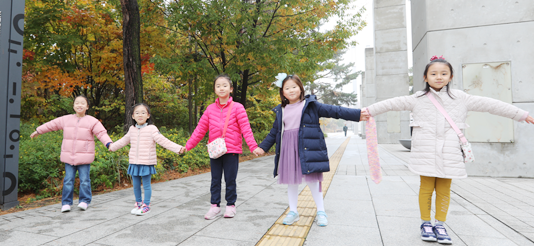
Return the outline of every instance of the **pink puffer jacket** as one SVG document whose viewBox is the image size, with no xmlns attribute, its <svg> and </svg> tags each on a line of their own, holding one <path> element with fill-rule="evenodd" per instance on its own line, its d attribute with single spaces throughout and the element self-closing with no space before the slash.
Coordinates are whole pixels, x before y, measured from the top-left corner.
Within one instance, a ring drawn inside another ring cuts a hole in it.
<svg viewBox="0 0 534 246">
<path fill-rule="evenodd" d="M 122 138 L 116 142 L 110 145 L 109 150 L 115 151 L 131 143 L 129 154 L 129 164 L 148 165 L 157 165 L 157 160 L 156 143 L 157 143 L 167 149 L 179 154 L 182 147 L 166 138 L 161 134 L 156 126 L 152 125 L 148 125 L 141 128 L 134 126 L 130 126 L 128 133 Z"/>
<path fill-rule="evenodd" d="M 89 164 L 93 162 L 95 157 L 95 149 L 94 134 L 104 145 L 113 141 L 111 139 L 108 135 L 107 131 L 98 119 L 88 115 L 80 118 L 73 114 L 57 118 L 38 127 L 36 130 L 40 135 L 51 131 L 63 130 L 63 138 L 60 158 L 61 162 L 73 165 L 78 165 Z"/>
<path fill-rule="evenodd" d="M 190 138 L 187 142 L 186 147 L 188 151 L 194 148 L 199 143 L 209 129 L 209 143 L 222 136 L 225 121 L 229 106 L 233 100 L 231 96 L 228 101 L 224 106 L 219 103 L 218 97 L 215 102 L 208 106 L 201 118 L 196 128 Z M 227 149 L 227 153 L 231 153 L 242 154 L 242 134 L 251 152 L 254 151 L 258 146 L 254 138 L 245 109 L 242 104 L 235 102 L 234 103 L 229 119 L 225 139 Z"/>
</svg>

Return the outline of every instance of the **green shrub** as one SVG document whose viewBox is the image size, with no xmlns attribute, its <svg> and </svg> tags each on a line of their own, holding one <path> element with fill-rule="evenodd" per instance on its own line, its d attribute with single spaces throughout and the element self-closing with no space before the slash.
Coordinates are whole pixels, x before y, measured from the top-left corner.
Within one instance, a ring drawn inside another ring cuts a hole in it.
<svg viewBox="0 0 534 246">
<path fill-rule="evenodd" d="M 62 131 L 50 132 L 30 140 L 29 136 L 39 124 L 33 123 L 21 123 L 21 130 L 19 164 L 19 192 L 34 192 L 40 197 L 47 197 L 61 195 L 61 186 L 64 175 L 64 164 L 60 160 L 62 137 Z M 131 182 L 131 177 L 127 176 L 129 145 L 114 152 L 109 151 L 106 147 L 95 138 L 96 143 L 95 152 L 95 159 L 91 166 L 90 174 L 92 187 L 95 190 L 112 187 L 125 181 Z M 176 154 L 157 145 L 158 163 L 156 167 L 158 173 L 153 178 L 158 179 L 168 170 L 174 170 L 180 172 L 185 172 L 209 166 L 209 157 L 205 146 L 207 140 L 202 140 L 195 149 L 183 155 Z M 163 135 L 175 143 L 185 146 L 189 135 L 182 130 L 170 129 L 163 127 L 159 129 Z M 123 137 L 122 133 L 118 134 L 110 133 L 111 140 L 116 141 Z M 74 192 L 78 192 L 78 183 L 76 183 Z"/>
</svg>

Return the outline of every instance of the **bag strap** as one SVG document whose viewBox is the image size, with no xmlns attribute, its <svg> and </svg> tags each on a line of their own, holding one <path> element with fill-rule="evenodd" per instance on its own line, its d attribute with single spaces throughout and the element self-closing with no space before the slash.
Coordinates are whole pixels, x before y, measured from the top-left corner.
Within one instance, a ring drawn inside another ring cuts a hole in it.
<svg viewBox="0 0 534 246">
<path fill-rule="evenodd" d="M 468 143 L 467 142 L 467 140 L 464 135 L 454 122 L 450 117 L 441 104 L 439 104 L 432 94 L 431 92 L 430 92 L 426 94 L 427 96 L 446 119 L 455 131 L 462 142 L 464 144 Z"/>
<path fill-rule="evenodd" d="M 224 129 L 222 134 L 222 138 L 225 138 L 225 134 L 227 129 L 229 118 L 234 102 L 232 101 L 230 104 L 229 109 L 227 113 L 226 119 L 225 122 Z"/>
</svg>

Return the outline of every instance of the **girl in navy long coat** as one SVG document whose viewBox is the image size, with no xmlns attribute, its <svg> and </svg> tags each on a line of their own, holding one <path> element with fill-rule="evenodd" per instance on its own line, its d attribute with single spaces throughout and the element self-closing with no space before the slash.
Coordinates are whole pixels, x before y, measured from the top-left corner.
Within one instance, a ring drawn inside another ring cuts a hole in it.
<svg viewBox="0 0 534 246">
<path fill-rule="evenodd" d="M 319 103 L 314 95 L 304 95 L 304 88 L 300 78 L 296 75 L 279 74 L 277 85 L 280 89 L 281 104 L 272 109 L 276 114 L 276 119 L 269 134 L 254 152 L 256 154 L 261 154 L 270 149 L 276 142 L 276 151 L 274 177 L 279 176 L 279 184 L 288 184 L 288 194 L 290 211 L 282 222 L 288 226 L 299 220 L 297 208 L 298 192 L 298 187 L 304 179 L 309 187 L 317 207 L 317 224 L 322 227 L 327 225 L 327 217 L 324 209 L 321 183 L 323 179 L 323 172 L 329 172 L 329 162 L 324 135 L 320 128 L 319 117 L 339 118 L 354 121 L 367 120 L 368 114 L 357 109 L 352 109 Z"/>
</svg>

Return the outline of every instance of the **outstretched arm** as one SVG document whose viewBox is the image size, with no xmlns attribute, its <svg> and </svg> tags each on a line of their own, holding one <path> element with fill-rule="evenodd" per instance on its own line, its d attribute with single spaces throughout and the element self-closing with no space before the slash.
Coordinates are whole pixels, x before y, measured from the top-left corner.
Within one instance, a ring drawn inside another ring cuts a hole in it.
<svg viewBox="0 0 534 246">
<path fill-rule="evenodd" d="M 466 101 L 467 111 L 487 112 L 496 115 L 512 119 L 518 121 L 522 121 L 528 119 L 528 112 L 517 107 L 511 104 L 503 102 L 499 100 L 487 97 L 477 96 L 467 94 Z"/>
<path fill-rule="evenodd" d="M 30 136 L 32 138 L 38 135 L 43 134 L 47 132 L 61 130 L 63 129 L 63 117 L 65 117 L 66 116 L 62 116 L 46 123 L 38 127 L 37 128 Z"/>
<path fill-rule="evenodd" d="M 178 154 L 182 154 L 184 152 L 184 148 L 182 146 L 175 143 L 168 139 L 159 132 L 156 127 L 156 129 L 152 134 L 152 137 L 154 141 L 163 147 Z"/>
<path fill-rule="evenodd" d="M 115 142 L 110 144 L 108 148 L 111 151 L 115 151 L 125 146 L 130 143 L 130 129 L 127 134 L 119 140 Z"/>
<path fill-rule="evenodd" d="M 361 117 L 361 110 L 359 109 L 354 109 L 326 104 L 324 104 L 316 102 L 316 106 L 317 104 L 319 117 L 324 117 L 349 120 L 352 121 L 360 121 Z"/>
<path fill-rule="evenodd" d="M 416 95 L 397 97 L 381 101 L 373 104 L 367 107 L 370 116 L 376 116 L 380 114 L 385 113 L 389 111 L 412 111 L 415 106 L 416 102 Z"/>
</svg>

